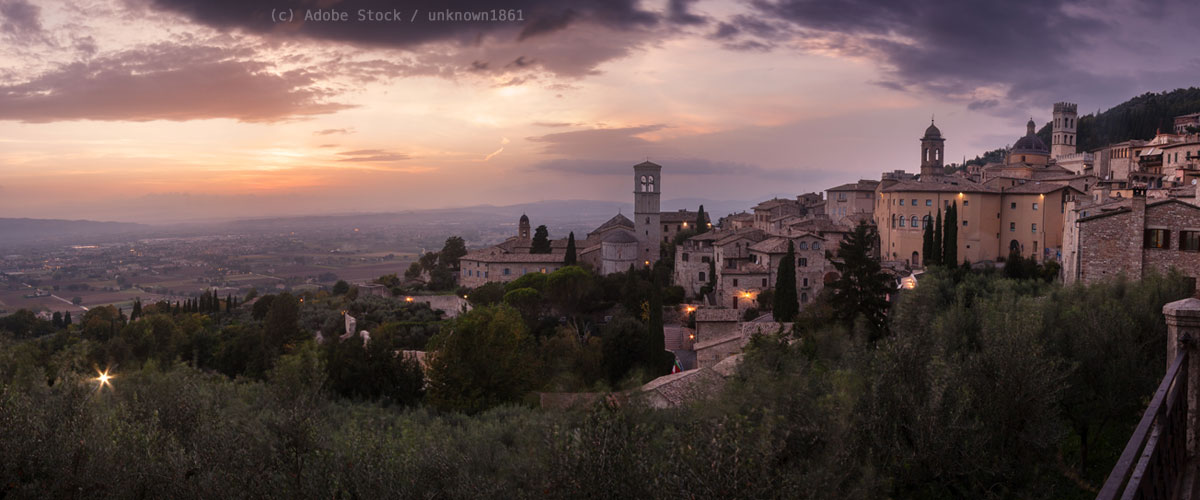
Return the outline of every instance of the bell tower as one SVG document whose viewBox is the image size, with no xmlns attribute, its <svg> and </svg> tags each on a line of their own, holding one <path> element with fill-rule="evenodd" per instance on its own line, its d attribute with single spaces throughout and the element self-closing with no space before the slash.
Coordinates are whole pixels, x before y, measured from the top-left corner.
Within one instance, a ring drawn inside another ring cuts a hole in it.
<svg viewBox="0 0 1200 500">
<path fill-rule="evenodd" d="M 935 126 L 931 117 L 931 124 L 926 130 L 924 135 L 921 139 L 921 167 L 920 172 L 922 181 L 930 180 L 941 177 L 944 173 L 943 163 L 944 159 L 944 139 L 941 134 L 939 129 Z"/>
<path fill-rule="evenodd" d="M 649 161 L 645 161 L 634 166 L 634 197 L 635 205 L 634 216 L 635 236 L 638 241 L 639 265 L 652 264 L 658 260 L 660 244 L 662 237 L 662 229 L 660 222 L 661 166 Z"/>
<path fill-rule="evenodd" d="M 1076 153 L 1077 107 L 1076 103 L 1061 102 L 1053 104 L 1053 116 L 1051 150 L 1051 158 L 1055 158 Z"/>
<path fill-rule="evenodd" d="M 530 221 L 526 214 L 524 214 L 519 218 L 519 223 L 518 238 L 524 240 L 531 240 L 530 225 Z"/>
</svg>

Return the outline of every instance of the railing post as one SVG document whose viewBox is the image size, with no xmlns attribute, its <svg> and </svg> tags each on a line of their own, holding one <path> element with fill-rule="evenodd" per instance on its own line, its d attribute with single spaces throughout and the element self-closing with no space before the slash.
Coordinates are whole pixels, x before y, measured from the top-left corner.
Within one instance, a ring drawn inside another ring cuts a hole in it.
<svg viewBox="0 0 1200 500">
<path fill-rule="evenodd" d="M 1200 299 L 1188 298 L 1163 305 L 1163 312 L 1168 330 L 1168 352 L 1167 367 L 1171 366 L 1181 349 L 1189 350 L 1189 361 L 1186 374 L 1179 374 L 1187 377 L 1187 391 L 1186 398 L 1188 411 L 1186 423 L 1187 431 L 1187 454 L 1189 458 L 1200 456 L 1197 452 L 1197 442 L 1198 418 L 1200 407 L 1200 359 L 1197 351 L 1200 346 Z"/>
</svg>

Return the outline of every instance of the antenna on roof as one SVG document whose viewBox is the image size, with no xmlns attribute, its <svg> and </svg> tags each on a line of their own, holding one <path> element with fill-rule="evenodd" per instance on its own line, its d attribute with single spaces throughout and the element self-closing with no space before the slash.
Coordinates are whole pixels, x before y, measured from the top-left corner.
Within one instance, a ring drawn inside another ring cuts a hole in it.
<svg viewBox="0 0 1200 500">
<path fill-rule="evenodd" d="M 931 125 L 934 124 L 934 119 L 935 115 L 933 114 L 931 114 Z"/>
</svg>

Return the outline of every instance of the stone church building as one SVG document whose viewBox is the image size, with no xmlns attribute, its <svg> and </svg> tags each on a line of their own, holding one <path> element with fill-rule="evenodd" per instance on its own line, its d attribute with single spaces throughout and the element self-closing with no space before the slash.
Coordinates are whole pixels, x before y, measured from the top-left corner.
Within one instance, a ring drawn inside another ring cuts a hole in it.
<svg viewBox="0 0 1200 500">
<path fill-rule="evenodd" d="M 621 213 L 616 215 L 576 241 L 576 253 L 579 263 L 588 265 L 598 273 L 607 274 L 626 271 L 631 267 L 650 267 L 659 259 L 661 243 L 668 241 L 697 220 L 698 213 L 689 211 L 661 212 L 662 166 L 648 160 L 633 166 L 634 211 L 632 220 Z M 474 288 L 489 282 L 507 282 L 529 273 L 550 273 L 564 266 L 567 238 L 552 239 L 551 254 L 530 254 L 532 241 L 529 218 L 522 214 L 516 235 L 494 246 L 470 252 L 460 259 L 459 285 Z"/>
</svg>

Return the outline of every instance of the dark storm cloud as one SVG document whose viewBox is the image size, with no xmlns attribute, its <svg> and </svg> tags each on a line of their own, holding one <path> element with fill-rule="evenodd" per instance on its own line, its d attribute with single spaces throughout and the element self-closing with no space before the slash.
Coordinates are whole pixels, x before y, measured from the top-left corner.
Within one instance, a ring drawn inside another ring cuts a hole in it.
<svg viewBox="0 0 1200 500">
<path fill-rule="evenodd" d="M 388 0 L 350 0 L 317 2 L 305 0 L 150 0 L 157 7 L 181 13 L 198 22 L 220 29 L 237 28 L 261 34 L 291 35 L 363 45 L 410 48 L 429 42 L 454 41 L 473 43 L 483 35 L 494 34 L 510 38 L 529 38 L 555 32 L 580 23 L 596 24 L 619 30 L 653 26 L 660 22 L 660 14 L 640 9 L 638 0 L 514 0 L 498 4 L 492 0 L 420 0 L 400 3 Z M 525 21 L 431 21 L 428 15 L 449 12 L 489 13 L 501 9 L 508 11 L 519 10 Z M 351 19 L 347 22 L 302 22 L 305 12 L 319 7 L 348 13 Z M 360 9 L 381 12 L 401 11 L 402 21 L 360 22 L 356 20 Z M 289 9 L 294 20 L 289 23 L 275 23 L 271 15 Z"/>
<path fill-rule="evenodd" d="M 213 118 L 230 118 L 247 122 L 268 122 L 334 112 L 351 106 L 326 101 L 330 95 L 317 84 L 325 76 L 305 69 L 274 73 L 268 64 L 250 59 L 247 51 L 200 46 L 183 46 L 164 43 L 89 60 L 67 64 L 22 82 L 0 86 L 0 119 L 35 123 L 65 120 L 107 120 L 130 121 L 168 120 L 178 121 Z"/>
<path fill-rule="evenodd" d="M 1088 53 L 1089 42 L 1128 35 L 1135 18 L 1160 19 L 1166 11 L 1195 18 L 1200 9 L 1195 2 L 1165 0 L 1158 8 L 1148 9 L 1117 0 L 1084 4 L 1067 0 L 1014 0 L 1003 2 L 951 0 L 855 0 L 837 3 L 815 0 L 751 0 L 762 19 L 781 19 L 791 23 L 791 30 L 774 34 L 760 33 L 755 35 L 769 39 L 821 38 L 823 43 L 844 44 L 839 48 L 878 59 L 890 69 L 888 88 L 912 88 L 937 95 L 951 94 L 968 95 L 979 88 L 1000 83 L 1008 87 L 1007 104 L 1042 105 L 1063 98 L 1091 97 L 1123 100 L 1136 91 L 1136 81 L 1129 77 L 1113 76 L 1104 66 L 1121 66 L 1124 61 L 1114 60 L 1105 54 Z M 1152 33 L 1135 33 L 1152 48 L 1171 41 Z M 972 109 L 1008 110 L 985 99 L 974 103 Z M 729 36 L 730 30 L 718 30 L 717 34 Z"/>
<path fill-rule="evenodd" d="M 0 0 L 0 31 L 22 42 L 37 42 L 48 43 L 49 39 L 46 35 L 40 20 L 40 7 L 23 0 Z"/>
<path fill-rule="evenodd" d="M 687 25 L 703 25 L 709 21 L 706 17 L 692 13 L 690 9 L 692 4 L 696 3 L 697 0 L 669 0 L 668 7 L 667 17 L 670 22 L 674 24 Z"/>
</svg>

